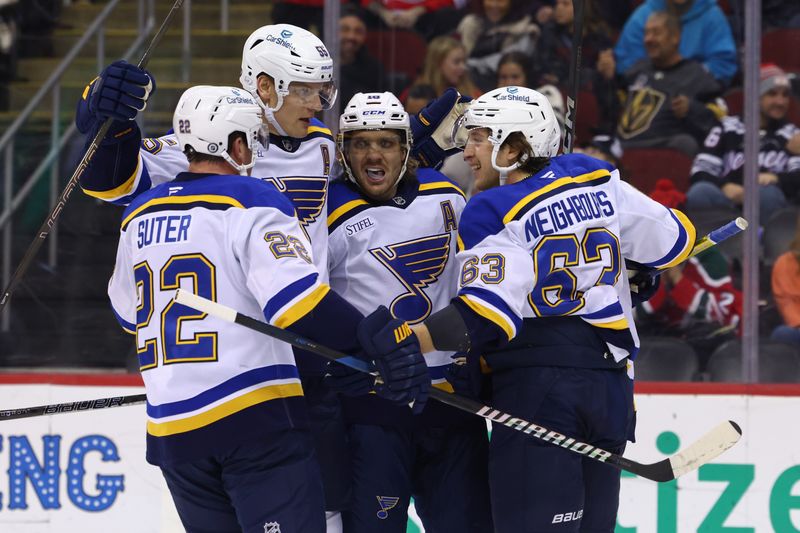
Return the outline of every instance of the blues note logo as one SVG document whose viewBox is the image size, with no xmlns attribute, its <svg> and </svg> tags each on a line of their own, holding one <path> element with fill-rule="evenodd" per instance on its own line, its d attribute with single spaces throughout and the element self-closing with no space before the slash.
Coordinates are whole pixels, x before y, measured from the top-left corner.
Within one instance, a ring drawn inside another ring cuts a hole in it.
<svg viewBox="0 0 800 533">
<path fill-rule="evenodd" d="M 388 518 L 388 511 L 395 507 L 399 501 L 399 497 L 376 496 L 380 509 L 376 514 L 379 519 L 384 520 Z"/>
<path fill-rule="evenodd" d="M 450 234 L 441 234 L 371 249 L 370 253 L 388 269 L 405 287 L 407 291 L 393 299 L 389 309 L 395 317 L 403 318 L 412 324 L 420 322 L 430 315 L 432 303 L 423 290 L 436 281 L 445 269 L 450 249 Z"/>
<path fill-rule="evenodd" d="M 280 178 L 268 178 L 278 189 L 290 199 L 295 208 L 297 217 L 303 229 L 317 219 L 322 211 L 326 197 L 328 180 L 324 177 L 284 177 Z"/>
</svg>

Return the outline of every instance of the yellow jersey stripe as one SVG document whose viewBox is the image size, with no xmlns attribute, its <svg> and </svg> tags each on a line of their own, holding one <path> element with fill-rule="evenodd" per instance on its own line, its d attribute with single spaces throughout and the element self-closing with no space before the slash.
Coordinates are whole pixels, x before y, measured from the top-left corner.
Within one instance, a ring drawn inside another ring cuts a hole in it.
<svg viewBox="0 0 800 533">
<path fill-rule="evenodd" d="M 143 211 L 155 205 L 186 204 L 200 202 L 229 205 L 238 208 L 244 208 L 244 205 L 234 198 L 228 196 L 218 195 L 189 195 L 187 196 L 172 196 L 157 198 L 146 203 L 136 209 L 125 218 L 122 223 L 122 228 L 125 228 L 130 221 Z"/>
<path fill-rule="evenodd" d="M 309 126 L 307 129 L 307 134 L 316 133 L 323 133 L 332 136 L 332 133 L 330 129 L 316 126 Z"/>
<path fill-rule="evenodd" d="M 696 230 L 693 224 L 684 213 L 675 209 L 671 209 L 672 212 L 681 224 L 687 233 L 687 241 L 685 247 L 678 256 L 670 262 L 658 268 L 661 269 L 666 269 L 674 266 L 682 262 L 688 258 L 694 246 L 696 239 Z"/>
<path fill-rule="evenodd" d="M 556 180 L 550 184 L 529 194 L 515 204 L 508 213 L 504 216 L 503 220 L 504 224 L 508 223 L 529 203 L 533 200 L 558 188 L 569 183 L 575 182 L 584 183 L 611 175 L 609 171 L 605 169 L 600 169 L 589 173 L 573 177 L 563 177 Z"/>
<path fill-rule="evenodd" d="M 443 181 L 433 182 L 424 184 L 420 184 L 419 191 L 423 191 L 439 189 L 444 189 L 448 188 L 453 189 L 463 196 L 464 192 L 456 185 L 452 183 Z"/>
<path fill-rule="evenodd" d="M 461 235 L 457 235 L 457 252 L 463 251 L 465 248 L 463 241 L 460 236 Z"/>
<path fill-rule="evenodd" d="M 471 299 L 466 295 L 459 296 L 469 308 L 478 314 L 494 323 L 505 332 L 510 341 L 514 336 L 514 328 L 502 315 L 483 305 Z"/>
<path fill-rule="evenodd" d="M 313 309 L 326 294 L 330 291 L 330 287 L 326 284 L 321 284 L 303 298 L 288 309 L 281 315 L 275 319 L 275 325 L 281 328 L 287 328 L 300 319 Z"/>
<path fill-rule="evenodd" d="M 455 391 L 453 387 L 450 383 L 445 380 L 445 381 L 440 382 L 436 383 L 432 383 L 432 386 L 440 390 L 442 390 L 449 393 L 454 393 Z"/>
<path fill-rule="evenodd" d="M 95 191 L 83 188 L 84 193 L 93 197 L 104 200 L 114 200 L 132 192 L 133 188 L 140 173 L 141 161 L 141 156 L 137 156 L 137 164 L 131 176 L 127 180 L 117 187 L 113 189 L 105 191 Z"/>
<path fill-rule="evenodd" d="M 147 422 L 147 431 L 151 436 L 162 437 L 191 431 L 211 424 L 254 405 L 275 399 L 299 396 L 303 395 L 302 386 L 298 383 L 290 383 L 286 384 L 269 385 L 242 395 L 202 413 L 182 419 L 159 423 L 151 421 Z"/>
<path fill-rule="evenodd" d="M 609 322 L 598 322 L 587 320 L 585 321 L 593 326 L 601 328 L 619 330 L 624 330 L 629 328 L 629 322 L 624 316 L 623 318 Z"/>
<path fill-rule="evenodd" d="M 353 209 L 361 205 L 366 205 L 369 203 L 365 200 L 361 199 L 357 199 L 346 203 L 339 207 L 329 214 L 328 219 L 328 227 L 332 226 L 337 220 Z"/>
</svg>

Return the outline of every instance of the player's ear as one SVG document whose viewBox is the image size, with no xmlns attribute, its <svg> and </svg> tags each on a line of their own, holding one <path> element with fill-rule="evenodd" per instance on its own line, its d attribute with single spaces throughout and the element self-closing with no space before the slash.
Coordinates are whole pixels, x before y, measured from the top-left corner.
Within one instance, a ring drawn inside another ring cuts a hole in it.
<svg viewBox="0 0 800 533">
<path fill-rule="evenodd" d="M 277 95 L 273 79 L 269 76 L 265 74 L 260 74 L 257 79 L 257 85 L 259 97 L 270 107 L 277 105 Z"/>
<path fill-rule="evenodd" d="M 243 136 L 237 134 L 233 139 L 229 153 L 230 156 L 239 164 L 248 164 L 251 159 L 251 152 Z"/>
</svg>

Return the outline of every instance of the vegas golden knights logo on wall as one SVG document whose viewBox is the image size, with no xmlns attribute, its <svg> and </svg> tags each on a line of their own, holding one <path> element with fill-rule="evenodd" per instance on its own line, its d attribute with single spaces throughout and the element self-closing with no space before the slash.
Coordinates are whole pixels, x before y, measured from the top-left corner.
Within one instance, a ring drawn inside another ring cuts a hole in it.
<svg viewBox="0 0 800 533">
<path fill-rule="evenodd" d="M 618 135 L 624 139 L 632 138 L 649 129 L 653 119 L 659 111 L 666 100 L 666 95 L 649 87 L 644 87 L 628 95 L 628 100 L 618 125 Z"/>
</svg>

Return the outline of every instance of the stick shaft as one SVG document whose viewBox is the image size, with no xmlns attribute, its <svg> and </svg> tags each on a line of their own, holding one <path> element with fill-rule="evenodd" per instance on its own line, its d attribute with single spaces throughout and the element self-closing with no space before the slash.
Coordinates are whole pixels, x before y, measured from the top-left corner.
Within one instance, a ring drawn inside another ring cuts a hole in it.
<svg viewBox="0 0 800 533">
<path fill-rule="evenodd" d="M 605 463 L 655 481 L 667 481 L 675 477 L 668 458 L 652 465 L 644 465 L 587 443 L 582 442 L 470 399 L 435 388 L 431 388 L 429 393 L 430 397 L 456 408 L 473 414 L 522 433 L 600 462 Z M 334 360 L 358 370 L 369 371 L 363 361 L 326 347 L 321 346 L 290 331 L 281 329 L 237 312 L 231 308 L 183 290 L 179 289 L 176 294 L 175 301 L 223 320 L 236 323 L 268 336 L 277 338 L 330 360 Z M 693 464 L 700 465 L 700 460 L 696 460 Z"/>
<path fill-rule="evenodd" d="M 12 420 L 39 416 L 72 412 L 77 412 L 110 408 L 138 404 L 146 402 L 146 395 L 140 394 L 141 395 L 120 396 L 90 400 L 86 400 L 53 404 L 24 408 L 4 410 L 0 410 L 0 421 Z"/>
<path fill-rule="evenodd" d="M 56 203 L 40 227 L 36 236 L 27 249 L 23 257 L 14 272 L 0 299 L 0 314 L 6 308 L 11 296 L 24 275 L 55 224 L 72 192 L 78 185 L 80 178 L 90 163 L 112 124 L 113 120 L 109 117 L 101 126 L 89 146 L 73 174 L 62 191 Z M 150 42 L 138 64 L 138 68 L 144 68 L 149 61 L 150 57 L 166 31 L 172 19 L 185 0 L 176 0 L 172 8 L 166 16 L 159 29 Z"/>
<path fill-rule="evenodd" d="M 565 118 L 565 133 L 563 145 L 563 153 L 570 153 L 573 151 L 575 139 L 575 129 L 577 118 L 577 101 L 580 84 L 581 59 L 584 15 L 584 4 L 585 0 L 573 0 L 573 25 L 572 50 L 570 63 L 569 84 L 569 93 L 567 97 L 567 106 Z"/>
</svg>

